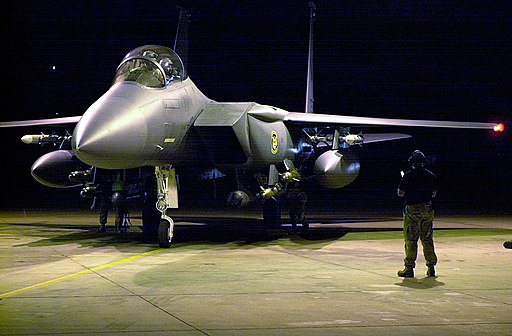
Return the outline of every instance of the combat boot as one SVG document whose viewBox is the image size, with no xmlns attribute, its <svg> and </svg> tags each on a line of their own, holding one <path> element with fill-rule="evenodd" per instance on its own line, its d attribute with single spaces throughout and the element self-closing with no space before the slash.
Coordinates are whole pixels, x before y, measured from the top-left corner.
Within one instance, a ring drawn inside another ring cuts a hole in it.
<svg viewBox="0 0 512 336">
<path fill-rule="evenodd" d="M 427 274 L 426 272 L 427 277 L 436 277 L 435 272 L 435 267 L 433 266 L 428 266 Z"/>
<path fill-rule="evenodd" d="M 397 272 L 398 276 L 406 278 L 413 278 L 414 276 L 414 271 L 413 267 L 407 266 L 402 270 Z"/>
</svg>

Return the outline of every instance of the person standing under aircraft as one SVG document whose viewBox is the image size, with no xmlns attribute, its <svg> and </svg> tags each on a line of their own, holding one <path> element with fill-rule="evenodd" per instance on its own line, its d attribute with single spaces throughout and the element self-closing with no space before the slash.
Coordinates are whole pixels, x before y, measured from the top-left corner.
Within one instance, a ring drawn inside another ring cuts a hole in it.
<svg viewBox="0 0 512 336">
<path fill-rule="evenodd" d="M 96 231 L 99 233 L 106 233 L 106 224 L 108 220 L 108 214 L 111 208 L 112 208 L 112 204 L 110 196 L 110 189 L 111 184 L 106 181 L 97 186 L 96 191 L 93 202 L 93 205 L 91 206 L 91 210 L 95 210 L 96 203 L 99 199 L 99 218 L 100 228 Z"/>
<path fill-rule="evenodd" d="M 116 180 L 112 185 L 112 196 L 111 200 L 115 208 L 115 225 L 119 233 L 120 232 L 125 232 L 127 229 L 127 216 L 128 214 L 126 204 L 126 194 L 125 185 L 119 173 Z"/>
<path fill-rule="evenodd" d="M 99 233 L 105 233 L 106 231 L 106 226 L 105 228 L 108 218 L 108 211 L 109 213 L 111 203 L 109 197 L 102 190 L 101 194 L 98 194 L 97 198 L 99 198 L 100 202 L 99 216 L 100 228 L 96 231 Z M 90 208 L 94 209 L 94 205 Z"/>
<path fill-rule="evenodd" d="M 99 218 L 100 228 L 96 231 L 99 233 L 106 233 L 106 226 L 110 210 L 115 209 L 115 219 L 114 224 L 118 233 L 126 230 L 125 222 L 125 218 L 127 214 L 127 210 L 125 202 L 125 196 L 124 183 L 118 175 L 113 183 L 111 178 L 103 178 L 97 186 L 95 190 L 93 205 L 91 206 L 91 210 L 94 210 L 96 206 L 96 202 L 99 201 Z"/>
<path fill-rule="evenodd" d="M 299 222 L 302 226 L 302 231 L 305 232 L 309 227 L 307 219 L 306 220 L 305 215 L 307 200 L 307 196 L 306 192 L 302 189 L 299 182 L 293 182 L 287 185 L 286 195 L 286 199 L 289 204 L 289 214 L 291 225 L 291 235 L 294 236 L 298 234 L 297 225 Z"/>
<path fill-rule="evenodd" d="M 437 185 L 436 176 L 424 167 L 427 161 L 425 156 L 420 150 L 415 150 L 408 159 L 408 163 L 411 165 L 412 169 L 406 172 L 403 176 L 398 187 L 398 196 L 405 198 L 404 220 L 403 225 L 405 245 L 405 257 L 404 261 L 405 269 L 398 271 L 398 276 L 408 278 L 414 277 L 414 270 L 417 254 L 418 239 L 420 239 L 423 246 L 423 251 L 426 262 L 428 277 L 435 277 L 435 266 L 437 263 L 437 257 L 435 251 L 433 237 L 433 226 L 434 212 L 432 206 L 432 199 L 436 196 L 437 190 Z"/>
</svg>

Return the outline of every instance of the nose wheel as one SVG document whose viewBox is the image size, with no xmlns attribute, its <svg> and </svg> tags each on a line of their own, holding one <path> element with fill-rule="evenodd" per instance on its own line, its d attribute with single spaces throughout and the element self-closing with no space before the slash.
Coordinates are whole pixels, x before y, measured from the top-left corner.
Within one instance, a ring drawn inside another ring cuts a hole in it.
<svg viewBox="0 0 512 336">
<path fill-rule="evenodd" d="M 171 217 L 166 216 L 160 220 L 158 231 L 158 239 L 159 247 L 164 248 L 168 248 L 171 246 L 171 242 L 173 235 L 174 222 Z"/>
</svg>

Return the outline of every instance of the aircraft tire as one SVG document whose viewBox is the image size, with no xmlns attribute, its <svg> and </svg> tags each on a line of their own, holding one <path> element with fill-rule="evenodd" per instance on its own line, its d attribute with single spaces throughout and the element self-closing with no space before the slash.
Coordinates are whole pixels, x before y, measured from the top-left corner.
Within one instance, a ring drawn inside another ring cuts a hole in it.
<svg viewBox="0 0 512 336">
<path fill-rule="evenodd" d="M 161 219 L 159 224 L 158 231 L 158 239 L 159 247 L 164 248 L 169 248 L 171 245 L 171 231 L 170 226 L 171 228 L 169 221 L 165 219 Z"/>
</svg>

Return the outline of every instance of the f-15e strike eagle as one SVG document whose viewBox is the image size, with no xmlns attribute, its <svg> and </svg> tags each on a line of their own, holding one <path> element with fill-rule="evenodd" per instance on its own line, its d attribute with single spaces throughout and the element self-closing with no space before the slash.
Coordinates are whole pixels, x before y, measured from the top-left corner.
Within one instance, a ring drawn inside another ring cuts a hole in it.
<svg viewBox="0 0 512 336">
<path fill-rule="evenodd" d="M 52 187 L 82 186 L 84 193 L 94 189 L 95 180 L 89 177 L 96 168 L 117 170 L 144 167 L 154 167 L 157 184 L 156 207 L 160 214 L 160 223 L 143 223 L 158 227 L 158 242 L 161 247 L 170 247 L 175 222 L 168 215 L 167 209 L 178 207 L 177 173 L 189 166 L 207 161 L 225 174 L 236 174 L 246 179 L 238 178 L 230 198 L 232 204 L 243 206 L 256 194 L 262 201 L 266 218 L 265 205 L 275 202 L 288 184 L 306 178 L 312 178 L 325 188 L 342 188 L 355 180 L 359 173 L 360 163 L 349 147 L 373 142 L 403 139 L 410 135 L 393 133 L 375 134 L 350 134 L 349 127 L 355 125 L 491 129 L 503 131 L 503 124 L 445 121 L 392 119 L 291 112 L 276 107 L 250 102 L 217 102 L 205 96 L 188 75 L 184 61 L 174 49 L 158 45 L 144 45 L 129 52 L 118 65 L 111 88 L 87 109 L 83 116 L 37 120 L 6 122 L 0 123 L 0 127 L 9 127 L 66 124 L 76 124 L 72 134 L 60 135 L 26 135 L 21 140 L 26 143 L 67 143 L 70 148 L 52 151 L 39 158 L 32 167 L 32 174 L 39 182 Z M 306 112 L 312 111 L 312 28 L 315 7 L 310 3 L 311 13 L 308 76 L 308 93 L 306 99 Z M 182 8 L 177 40 L 183 40 L 188 13 Z M 84 171 L 74 171 L 78 160 L 91 168 Z M 247 179 L 265 176 L 257 184 L 245 183 Z M 66 181 L 57 172 L 65 172 Z M 257 185 L 259 190 L 251 190 L 251 185 Z"/>
</svg>

